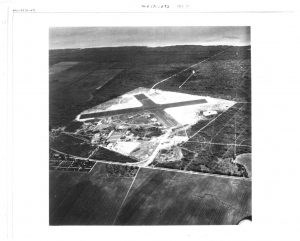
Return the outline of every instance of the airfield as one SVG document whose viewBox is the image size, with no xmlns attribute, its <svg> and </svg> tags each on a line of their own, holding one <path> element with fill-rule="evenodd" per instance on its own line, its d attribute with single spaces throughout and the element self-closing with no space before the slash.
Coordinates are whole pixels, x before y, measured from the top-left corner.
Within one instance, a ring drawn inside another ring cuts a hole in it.
<svg viewBox="0 0 300 241">
<path fill-rule="evenodd" d="M 139 47 L 98 49 L 107 59 L 94 54 L 88 50 L 56 50 L 50 53 L 50 225 L 136 225 L 203 224 L 237 224 L 243 219 L 251 217 L 251 88 L 249 46 L 244 47 L 198 46 L 172 47 L 145 49 Z M 136 59 L 128 59 L 126 54 L 138 50 Z M 144 56 L 149 56 L 148 63 L 141 61 L 140 56 L 141 51 Z M 218 56 L 204 64 L 202 60 L 210 56 Z M 116 59 L 113 51 L 120 53 L 120 59 Z M 202 63 L 201 65 L 193 64 L 193 61 Z"/>
</svg>

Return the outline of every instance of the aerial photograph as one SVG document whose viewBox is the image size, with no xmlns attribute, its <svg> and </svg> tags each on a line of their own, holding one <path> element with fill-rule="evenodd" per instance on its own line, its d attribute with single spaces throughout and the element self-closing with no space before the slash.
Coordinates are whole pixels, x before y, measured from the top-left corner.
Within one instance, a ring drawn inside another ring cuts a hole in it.
<svg viewBox="0 0 300 241">
<path fill-rule="evenodd" d="M 79 27 L 50 27 L 49 32 L 49 225 L 234 225 L 252 222 L 251 115 L 251 46 L 249 26 L 215 26 Z"/>
</svg>

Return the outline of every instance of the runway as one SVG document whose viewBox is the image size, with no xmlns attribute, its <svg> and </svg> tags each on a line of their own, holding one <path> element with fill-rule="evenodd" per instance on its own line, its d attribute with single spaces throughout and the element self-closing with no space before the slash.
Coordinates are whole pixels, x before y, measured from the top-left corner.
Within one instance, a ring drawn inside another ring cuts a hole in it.
<svg viewBox="0 0 300 241">
<path fill-rule="evenodd" d="M 168 108 L 185 106 L 198 104 L 202 104 L 207 103 L 206 99 L 201 99 L 171 103 L 161 104 L 157 104 L 147 97 L 147 96 L 143 94 L 138 94 L 133 96 L 143 104 L 143 106 L 139 107 L 128 108 L 124 109 L 107 111 L 97 112 L 85 114 L 80 115 L 80 119 L 95 118 L 97 118 L 107 116 L 112 116 L 125 114 L 129 113 L 133 113 L 145 111 L 149 111 L 159 116 L 157 117 L 165 120 L 166 123 L 171 123 L 168 125 L 174 126 L 175 123 L 178 123 L 174 119 L 165 112 L 164 109 Z"/>
</svg>

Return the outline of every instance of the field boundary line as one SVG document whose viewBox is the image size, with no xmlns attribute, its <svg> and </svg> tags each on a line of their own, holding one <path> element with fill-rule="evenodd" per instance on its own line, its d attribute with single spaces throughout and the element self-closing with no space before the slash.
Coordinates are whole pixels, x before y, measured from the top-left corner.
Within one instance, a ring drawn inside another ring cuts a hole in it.
<svg viewBox="0 0 300 241">
<path fill-rule="evenodd" d="M 154 84 L 150 89 L 150 90 L 154 89 L 154 87 L 180 74 L 200 64 L 224 52 L 230 48 L 232 48 L 232 46 L 230 46 L 215 54 L 206 58 L 205 59 L 198 62 L 194 64 L 193 64 L 186 68 L 166 78 Z M 197 70 L 196 72 L 195 70 L 195 73 L 199 71 L 201 70 Z"/>
<path fill-rule="evenodd" d="M 210 139 L 210 143 L 218 134 L 222 133 L 221 132 L 232 119 L 235 118 L 236 114 L 237 116 L 238 111 L 240 111 L 243 106 L 239 108 L 228 121 L 227 120 L 225 124 L 223 124 L 223 125 L 219 131 Z M 226 110 L 225 112 L 227 112 Z"/>
<path fill-rule="evenodd" d="M 250 181 L 251 183 L 251 178 L 247 178 L 234 176 L 223 175 L 219 174 L 207 173 L 201 172 L 187 171 L 176 169 L 171 169 L 159 167 L 152 168 L 154 167 L 145 166 L 147 167 L 141 167 L 141 168 L 157 170 L 172 172 L 183 173 L 193 175 L 198 175 L 207 176 L 223 178 L 241 180 L 246 181 Z"/>
<path fill-rule="evenodd" d="M 186 142 L 195 143 L 203 144 L 218 145 L 223 145 L 234 146 L 249 147 L 253 147 L 250 145 L 237 144 L 231 143 L 225 143 L 209 142 L 204 142 L 192 141 L 188 141 Z"/>
<path fill-rule="evenodd" d="M 115 221 L 116 222 L 119 215 L 126 200 L 128 195 L 129 195 L 129 193 L 132 187 L 139 172 L 140 168 L 141 167 L 139 167 L 134 178 L 133 179 L 133 180 L 124 198 L 121 204 L 114 220 L 112 225 L 115 225 Z"/>
<path fill-rule="evenodd" d="M 180 88 L 193 76 L 195 72 L 191 72 L 193 73 L 188 76 L 188 78 L 177 88 Z"/>
<path fill-rule="evenodd" d="M 202 127 L 191 136 L 190 137 L 189 139 L 193 138 L 193 137 L 203 130 L 205 128 L 215 121 L 216 120 L 221 116 L 229 111 L 227 110 L 223 112 L 210 121 L 204 126 Z M 236 111 L 239 111 L 243 106 L 237 109 L 239 110 Z M 235 106 L 233 105 L 231 108 L 232 108 Z M 227 121 L 226 125 L 228 123 Z M 236 114 L 235 112 L 234 115 Z M 232 119 L 231 117 L 230 119 Z"/>
<path fill-rule="evenodd" d="M 116 165 L 127 166 L 139 167 L 138 171 L 142 168 L 149 169 L 165 171 L 183 173 L 193 175 L 198 175 L 215 176 L 223 178 L 228 178 L 241 180 L 250 181 L 252 180 L 249 178 L 247 178 L 232 176 L 217 174 L 200 172 L 190 171 L 186 171 L 178 169 L 174 169 L 158 167 L 145 166 L 141 167 L 138 166 L 137 163 L 126 163 L 112 162 L 101 160 L 90 159 L 74 156 L 70 155 L 68 156 L 78 159 L 94 161 L 97 163 L 108 164 Z M 51 149 L 62 154 L 69 155 L 56 150 L 52 148 L 49 149 Z M 95 163 L 94 167 L 96 165 Z"/>
</svg>

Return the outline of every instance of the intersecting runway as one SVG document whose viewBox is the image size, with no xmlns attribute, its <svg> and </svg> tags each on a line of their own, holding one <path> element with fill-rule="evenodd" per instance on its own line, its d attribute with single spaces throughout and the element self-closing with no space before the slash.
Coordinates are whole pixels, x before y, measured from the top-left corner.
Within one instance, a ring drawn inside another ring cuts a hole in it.
<svg viewBox="0 0 300 241">
<path fill-rule="evenodd" d="M 80 115 L 80 119 L 93 118 L 108 116 L 112 116 L 124 114 L 140 112 L 145 111 L 149 111 L 155 114 L 159 120 L 163 122 L 167 127 L 170 127 L 178 125 L 178 122 L 163 110 L 167 109 L 166 108 L 186 106 L 190 105 L 201 104 L 207 103 L 206 99 L 201 99 L 171 103 L 162 104 L 158 104 L 154 102 L 144 94 L 138 94 L 133 96 L 144 105 L 140 107 L 127 108 L 125 109 L 107 111 L 84 114 Z"/>
</svg>

